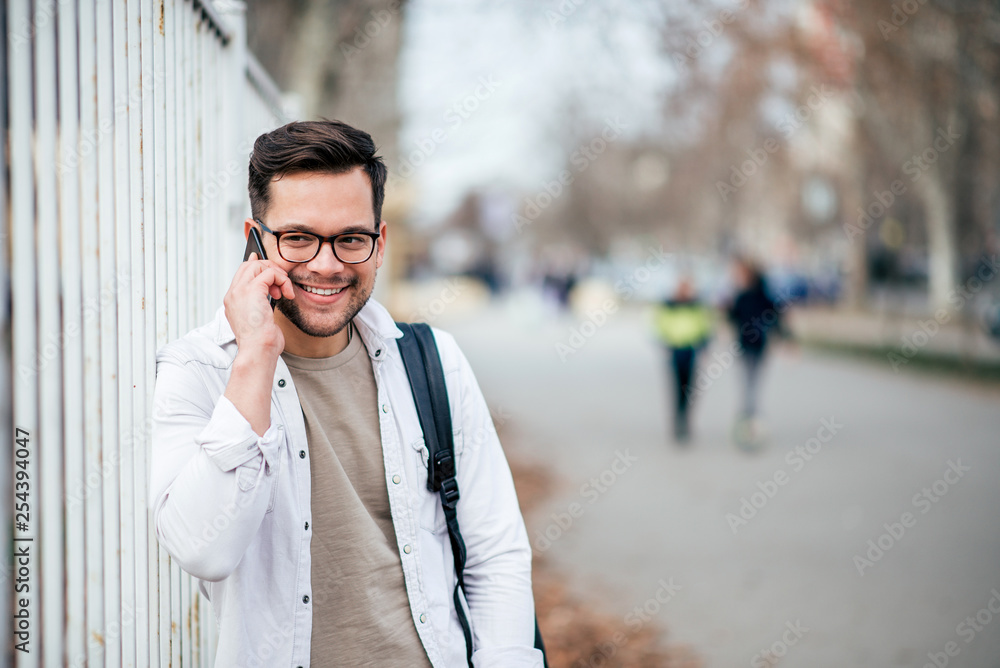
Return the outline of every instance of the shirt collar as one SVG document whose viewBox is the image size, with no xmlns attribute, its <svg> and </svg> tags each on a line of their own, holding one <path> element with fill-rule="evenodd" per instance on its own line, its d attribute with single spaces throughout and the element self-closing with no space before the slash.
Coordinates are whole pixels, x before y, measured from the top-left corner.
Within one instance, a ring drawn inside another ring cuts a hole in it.
<svg viewBox="0 0 1000 668">
<path fill-rule="evenodd" d="M 390 339 L 396 339 L 403 335 L 386 308 L 374 299 L 370 299 L 353 320 L 370 356 L 374 359 L 384 359 L 388 352 L 387 345 Z M 221 347 L 235 342 L 235 335 L 224 313 L 224 306 L 220 306 L 216 313 L 215 331 L 214 342 Z"/>
</svg>

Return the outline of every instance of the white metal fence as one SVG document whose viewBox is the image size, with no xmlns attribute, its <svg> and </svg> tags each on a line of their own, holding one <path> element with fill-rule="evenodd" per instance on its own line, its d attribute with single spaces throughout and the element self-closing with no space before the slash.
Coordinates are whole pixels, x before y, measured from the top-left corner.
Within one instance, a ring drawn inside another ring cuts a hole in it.
<svg viewBox="0 0 1000 668">
<path fill-rule="evenodd" d="M 0 555 L 0 617 L 5 618 L 0 666 L 211 666 L 216 628 L 208 604 L 155 541 L 147 508 L 149 416 L 156 348 L 211 317 L 241 257 L 247 159 L 254 136 L 285 121 L 276 88 L 246 49 L 244 5 L 194 0 L 7 0 L 0 2 L 0 157 L 0 319 L 0 408 L 5 426 L 0 439 L 0 508 L 6 548 Z"/>
</svg>

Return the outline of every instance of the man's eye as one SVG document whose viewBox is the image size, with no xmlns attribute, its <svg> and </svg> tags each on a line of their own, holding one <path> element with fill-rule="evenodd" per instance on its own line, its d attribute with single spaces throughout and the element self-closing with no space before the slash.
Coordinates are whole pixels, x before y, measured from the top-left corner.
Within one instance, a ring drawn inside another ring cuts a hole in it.
<svg viewBox="0 0 1000 668">
<path fill-rule="evenodd" d="M 288 234 L 282 236 L 282 242 L 284 243 L 296 245 L 307 245 L 312 243 L 316 240 L 312 236 L 299 234 Z"/>
<path fill-rule="evenodd" d="M 367 237 L 357 236 L 342 236 L 338 238 L 338 243 L 346 246 L 355 245 L 361 245 L 365 243 Z"/>
</svg>

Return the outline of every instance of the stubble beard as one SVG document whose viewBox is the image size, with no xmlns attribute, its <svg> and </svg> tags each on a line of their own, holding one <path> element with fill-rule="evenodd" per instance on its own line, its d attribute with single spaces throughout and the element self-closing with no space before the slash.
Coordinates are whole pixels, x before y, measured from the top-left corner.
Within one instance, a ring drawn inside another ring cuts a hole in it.
<svg viewBox="0 0 1000 668">
<path fill-rule="evenodd" d="M 344 309 L 338 314 L 311 313 L 309 318 L 303 313 L 295 299 L 281 299 L 277 301 L 276 307 L 290 322 L 307 335 L 315 337 L 331 337 L 337 334 L 347 326 L 366 304 L 370 297 L 374 286 L 375 276 L 373 276 L 371 284 L 365 290 L 357 276 L 353 276 L 343 288 L 351 291 L 351 296 Z M 289 279 L 296 280 L 293 275 L 289 273 Z M 296 285 L 295 290 L 302 290 Z M 362 289 L 358 291 L 360 285 Z"/>
</svg>

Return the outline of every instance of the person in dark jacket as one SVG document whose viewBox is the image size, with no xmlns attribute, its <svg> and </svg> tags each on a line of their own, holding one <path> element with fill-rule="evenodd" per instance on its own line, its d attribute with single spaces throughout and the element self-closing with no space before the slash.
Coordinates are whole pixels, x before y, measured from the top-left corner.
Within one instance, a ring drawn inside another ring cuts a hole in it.
<svg viewBox="0 0 1000 668">
<path fill-rule="evenodd" d="M 675 398 L 674 411 L 674 438 L 681 444 L 688 439 L 690 431 L 688 413 L 697 352 L 705 346 L 711 333 L 712 321 L 709 309 L 697 299 L 691 280 L 681 279 L 673 298 L 663 301 L 658 308 L 656 316 L 656 329 L 661 342 L 669 349 Z"/>
<path fill-rule="evenodd" d="M 740 289 L 729 309 L 728 315 L 736 330 L 741 352 L 740 358 L 744 371 L 744 397 L 741 414 L 742 421 L 751 423 L 758 414 L 759 382 L 761 369 L 771 333 L 784 335 L 780 308 L 768 291 L 764 276 L 757 266 L 746 260 L 739 260 L 736 265 L 736 279 Z"/>
</svg>

